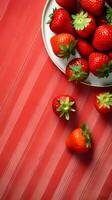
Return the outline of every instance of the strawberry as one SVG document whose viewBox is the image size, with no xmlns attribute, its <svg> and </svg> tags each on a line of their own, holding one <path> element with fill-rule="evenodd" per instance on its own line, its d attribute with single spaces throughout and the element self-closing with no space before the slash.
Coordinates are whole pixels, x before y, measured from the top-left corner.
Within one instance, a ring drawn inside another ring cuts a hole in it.
<svg viewBox="0 0 112 200">
<path fill-rule="evenodd" d="M 94 16 L 100 16 L 103 12 L 105 4 L 105 0 L 80 0 L 80 4 L 83 9 L 90 13 Z"/>
<path fill-rule="evenodd" d="M 105 54 L 97 52 L 93 52 L 89 57 L 89 66 L 90 70 L 94 75 L 99 77 L 100 78 L 104 77 L 108 77 L 111 71 L 112 67 L 112 60 L 110 60 L 109 56 Z"/>
<path fill-rule="evenodd" d="M 70 118 L 70 114 L 75 112 L 76 110 L 76 104 L 74 98 L 68 95 L 59 95 L 61 96 L 57 96 L 56 99 L 55 97 L 52 103 L 53 110 L 55 114 L 56 114 L 60 117 L 62 117 L 66 119 L 67 120 L 71 119 Z"/>
<path fill-rule="evenodd" d="M 77 10 L 77 0 L 56 0 L 56 3 L 67 10 L 68 12 L 73 13 Z"/>
<path fill-rule="evenodd" d="M 99 93 L 96 97 L 95 102 L 95 106 L 98 111 L 99 112 L 104 114 L 107 113 L 112 112 L 112 93 L 108 92 L 101 92 L 103 93 Z"/>
<path fill-rule="evenodd" d="M 84 38 L 88 38 L 94 31 L 96 27 L 96 23 L 94 17 L 87 13 L 88 12 L 81 11 L 81 12 L 75 15 L 72 15 L 73 23 L 73 27 L 74 27 L 76 32 L 80 37 Z"/>
<path fill-rule="evenodd" d="M 90 54 L 94 51 L 93 47 L 89 44 L 91 43 L 89 43 L 85 40 L 81 39 L 79 39 L 77 43 L 77 49 L 81 56 L 85 58 L 88 58 Z"/>
<path fill-rule="evenodd" d="M 66 77 L 67 77 L 69 81 L 75 81 L 79 82 L 82 81 L 88 77 L 89 73 L 89 69 L 88 64 L 86 60 L 82 58 L 75 58 L 75 59 L 68 63 L 67 67 L 66 68 Z"/>
<path fill-rule="evenodd" d="M 64 9 L 62 8 L 58 8 L 60 9 L 53 9 L 53 13 L 49 15 L 50 19 L 48 22 L 49 26 L 50 24 L 50 29 L 55 33 L 59 34 L 60 33 L 66 33 L 75 34 L 75 32 L 72 26 L 72 20 L 69 13 Z"/>
<path fill-rule="evenodd" d="M 75 151 L 79 153 L 85 153 L 89 151 L 91 149 L 92 145 L 92 141 L 91 136 L 89 132 L 88 127 L 85 125 L 81 125 L 80 128 L 76 128 L 68 137 L 66 141 L 66 145 L 70 150 Z"/>
<path fill-rule="evenodd" d="M 94 48 L 95 48 L 99 51 L 100 51 L 104 52 L 102 51 L 112 50 L 112 26 L 107 24 L 105 24 L 100 26 L 96 29 L 93 39 L 93 44 Z"/>
<path fill-rule="evenodd" d="M 56 35 L 52 37 L 51 38 L 51 43 L 52 49 L 55 55 L 61 58 L 66 58 L 68 59 L 72 53 L 73 56 L 74 54 L 75 56 L 75 50 L 76 40 L 74 36 L 70 34 L 66 33 L 62 33 L 57 35 Z"/>
</svg>

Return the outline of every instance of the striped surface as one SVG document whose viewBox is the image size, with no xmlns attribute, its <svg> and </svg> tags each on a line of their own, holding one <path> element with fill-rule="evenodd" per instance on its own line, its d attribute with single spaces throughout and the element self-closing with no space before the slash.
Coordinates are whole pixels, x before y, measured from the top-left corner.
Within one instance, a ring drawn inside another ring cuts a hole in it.
<svg viewBox="0 0 112 200">
<path fill-rule="evenodd" d="M 54 65 L 49 58 L 44 47 L 41 34 L 41 16 L 46 0 L 0 0 L 0 200 L 51 200 L 66 200 L 70 199 L 77 200 L 97 200 L 112 199 L 112 115 L 104 116 L 99 115 L 95 109 L 93 104 L 95 94 L 101 90 L 84 86 L 75 86 L 67 82 L 64 76 Z M 85 122 L 88 124 L 92 133 L 94 144 L 94 150 L 92 155 L 82 156 L 73 155 L 65 148 L 65 141 L 68 134 L 76 127 Z M 51 104 L 53 97 L 62 93 L 73 95 L 77 101 L 77 107 L 78 111 L 75 117 L 71 121 L 67 123 L 59 120 L 52 111 Z M 112 91 L 111 87 L 109 90 Z"/>
</svg>

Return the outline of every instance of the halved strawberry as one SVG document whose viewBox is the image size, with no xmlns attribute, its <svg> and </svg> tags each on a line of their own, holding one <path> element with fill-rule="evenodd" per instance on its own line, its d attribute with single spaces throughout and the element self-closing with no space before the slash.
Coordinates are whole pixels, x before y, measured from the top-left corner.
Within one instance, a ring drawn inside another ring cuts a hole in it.
<svg viewBox="0 0 112 200">
<path fill-rule="evenodd" d="M 85 153 L 89 151 L 91 149 L 92 145 L 92 141 L 90 133 L 87 125 L 83 124 L 85 125 L 81 125 L 80 128 L 75 129 L 68 137 L 66 141 L 66 145 L 70 150 L 75 151 L 79 153 Z"/>
<path fill-rule="evenodd" d="M 75 58 L 75 59 L 69 62 L 66 68 L 66 76 L 69 81 L 75 81 L 79 82 L 84 80 L 88 77 L 89 73 L 89 69 L 88 64 L 86 60 L 82 58 Z"/>
<path fill-rule="evenodd" d="M 67 58 L 67 60 L 70 56 L 71 55 L 75 55 L 75 50 L 76 42 L 77 42 L 74 36 L 70 34 L 66 33 L 61 33 L 63 34 L 59 34 L 52 37 L 50 41 L 51 41 L 51 46 L 53 51 L 55 55 L 61 58 Z"/>
<path fill-rule="evenodd" d="M 74 113 L 76 110 L 76 104 L 75 100 L 72 96 L 68 95 L 61 95 L 56 97 L 55 97 L 52 103 L 53 110 L 60 118 L 62 117 L 66 119 L 67 120 L 71 119 L 70 118 L 71 113 Z"/>
<path fill-rule="evenodd" d="M 107 113 L 112 112 L 112 93 L 108 92 L 102 92 L 104 93 L 99 93 L 96 97 L 95 105 L 97 110 L 99 111 L 97 112 L 103 113 Z"/>
<path fill-rule="evenodd" d="M 90 54 L 89 59 L 89 68 L 90 70 L 94 75 L 100 77 L 98 78 L 108 77 L 112 69 L 112 60 L 110 60 L 109 56 L 105 54 L 97 52 L 92 52 L 94 53 Z"/>
<path fill-rule="evenodd" d="M 80 37 L 84 38 L 88 38 L 94 31 L 96 27 L 96 23 L 94 17 L 87 13 L 88 12 L 81 11 L 81 12 L 75 15 L 72 15 L 73 23 L 73 27 L 74 27 L 76 32 Z"/>
</svg>

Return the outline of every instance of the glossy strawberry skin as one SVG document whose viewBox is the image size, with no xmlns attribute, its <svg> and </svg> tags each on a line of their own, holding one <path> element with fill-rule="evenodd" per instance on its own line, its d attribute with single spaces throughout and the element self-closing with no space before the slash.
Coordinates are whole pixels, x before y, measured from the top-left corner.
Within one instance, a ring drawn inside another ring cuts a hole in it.
<svg viewBox="0 0 112 200">
<path fill-rule="evenodd" d="M 61 111 L 58 110 L 58 109 L 60 106 L 61 105 L 60 100 L 65 102 L 66 101 L 66 97 L 67 99 L 68 97 L 70 102 L 74 102 L 75 103 L 71 106 L 73 110 L 73 111 L 68 108 L 68 111 L 69 115 L 70 115 L 76 111 L 76 104 L 75 100 L 72 96 L 68 95 L 60 95 L 56 97 L 55 97 L 52 102 L 52 107 L 54 112 L 57 116 L 65 118 L 66 120 L 66 116 L 64 115 L 61 116 Z M 69 119 L 70 118 L 67 119 L 68 121 Z"/>
<path fill-rule="evenodd" d="M 61 7 L 65 8 L 68 12 L 73 13 L 77 10 L 77 0 L 56 0 L 56 3 L 60 5 Z"/>
<path fill-rule="evenodd" d="M 101 107 L 101 103 L 99 99 L 100 96 L 106 95 L 106 92 L 102 92 L 104 93 L 100 93 L 96 95 L 95 102 L 95 106 L 97 111 L 102 114 L 111 113 L 112 111 L 112 103 L 109 107 L 104 104 L 103 106 L 103 103 Z M 106 99 L 106 97 L 104 98 Z M 107 91 L 107 93 L 108 93 L 108 92 Z M 108 100 L 106 100 L 106 101 L 107 101 Z"/>
<path fill-rule="evenodd" d="M 97 28 L 94 35 L 93 40 L 93 47 L 97 49 L 97 50 L 102 52 L 110 50 L 112 50 L 112 26 L 107 24 L 103 25 L 102 25 Z"/>
<path fill-rule="evenodd" d="M 104 0 L 80 0 L 80 4 L 82 8 L 90 13 L 94 16 L 99 16 L 103 13 L 105 2 Z"/>
<path fill-rule="evenodd" d="M 88 152 L 91 148 L 91 143 L 88 147 L 86 143 L 86 138 L 83 134 L 83 132 L 82 128 L 78 128 L 74 130 L 68 137 L 66 141 L 66 145 L 69 149 L 78 153 L 84 153 Z"/>
<path fill-rule="evenodd" d="M 94 51 L 94 47 L 93 49 L 92 45 L 89 45 L 91 44 L 86 41 L 87 40 L 79 39 L 77 43 L 77 49 L 80 54 L 83 58 L 88 58 L 90 54 Z"/>
<path fill-rule="evenodd" d="M 91 22 L 89 23 L 87 27 L 86 27 L 82 30 L 76 30 L 75 28 L 75 30 L 79 37 L 80 36 L 82 38 L 87 38 L 91 36 L 91 35 L 94 31 L 96 27 L 96 23 L 94 17 L 90 15 L 88 15 L 88 18 L 92 19 L 91 20 Z"/>
<path fill-rule="evenodd" d="M 61 8 L 55 10 L 54 11 L 51 18 L 50 23 L 50 28 L 53 32 L 58 34 L 63 33 L 69 33 L 74 35 L 75 33 L 75 32 L 72 26 L 72 20 L 69 14 L 65 9 Z"/>
<path fill-rule="evenodd" d="M 108 64 L 110 60 L 109 56 L 108 56 L 105 54 L 97 52 L 92 52 L 94 53 L 90 54 L 89 59 L 89 68 L 92 73 L 96 76 L 100 76 L 99 71 L 100 70 L 103 68 L 104 64 Z"/>
<path fill-rule="evenodd" d="M 74 43 L 76 42 L 76 40 L 74 36 L 70 34 L 66 33 L 64 33 L 56 35 L 50 38 L 52 39 L 50 40 L 52 49 L 55 55 L 61 58 L 64 58 L 64 55 L 62 54 L 61 56 L 60 53 L 63 53 L 63 48 L 62 50 L 60 46 L 60 45 L 64 45 L 66 48 L 69 44 L 70 45 L 71 42 Z M 68 59 L 69 57 L 71 55 L 68 55 Z M 75 50 L 75 47 L 72 49 Z"/>
<path fill-rule="evenodd" d="M 89 73 L 89 68 L 88 63 L 85 59 L 81 58 L 75 58 L 75 59 L 69 62 L 66 68 L 66 76 L 69 81 L 75 81 L 79 82 L 84 80 L 88 77 Z M 80 66 L 81 64 L 81 72 L 75 71 L 77 72 L 75 72 L 72 68 L 72 67 L 76 68 L 74 67 Z M 82 74 L 83 72 L 84 74 L 84 75 Z M 76 75 L 74 74 L 76 73 Z"/>
</svg>

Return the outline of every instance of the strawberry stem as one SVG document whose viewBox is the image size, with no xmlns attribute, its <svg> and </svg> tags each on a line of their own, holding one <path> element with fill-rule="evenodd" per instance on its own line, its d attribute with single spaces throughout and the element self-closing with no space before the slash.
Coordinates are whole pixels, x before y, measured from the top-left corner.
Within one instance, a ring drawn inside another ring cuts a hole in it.
<svg viewBox="0 0 112 200">
<path fill-rule="evenodd" d="M 63 57 L 68 59 L 70 56 L 71 55 L 75 55 L 75 48 L 77 41 L 72 41 L 74 40 L 70 41 L 70 43 L 68 45 L 60 44 L 59 47 L 61 51 L 60 52 L 58 55 L 59 57 Z"/>
<path fill-rule="evenodd" d="M 99 101 L 99 107 L 100 109 L 105 106 L 105 108 L 106 106 L 109 110 L 112 105 L 112 93 L 106 92 L 105 93 L 101 93 L 101 94 L 97 96 L 97 100 Z"/>
<path fill-rule="evenodd" d="M 83 134 L 86 140 L 86 146 L 87 148 L 91 148 L 92 144 L 92 141 L 90 133 L 87 125 L 85 124 L 83 124 L 79 127 L 83 130 Z"/>
<path fill-rule="evenodd" d="M 69 120 L 69 116 L 70 118 L 69 113 L 71 112 L 75 112 L 76 110 L 74 108 L 75 101 L 70 101 L 70 98 L 68 97 L 66 97 L 65 100 L 58 100 L 58 101 L 60 105 L 57 109 L 58 112 L 60 112 L 60 117 L 63 117 L 67 120 Z"/>
<path fill-rule="evenodd" d="M 90 17 L 89 19 L 88 17 L 88 13 L 83 11 L 81 11 L 81 12 L 75 15 L 72 15 L 73 23 L 74 28 L 77 30 L 82 30 L 86 27 L 88 26 L 88 25 L 91 21 Z"/>
<path fill-rule="evenodd" d="M 70 68 L 72 72 L 72 75 L 69 79 L 69 81 L 75 81 L 73 80 L 80 81 L 81 81 L 85 79 L 86 77 L 87 79 L 88 73 L 83 71 L 81 63 L 80 65 L 70 65 Z"/>
</svg>

